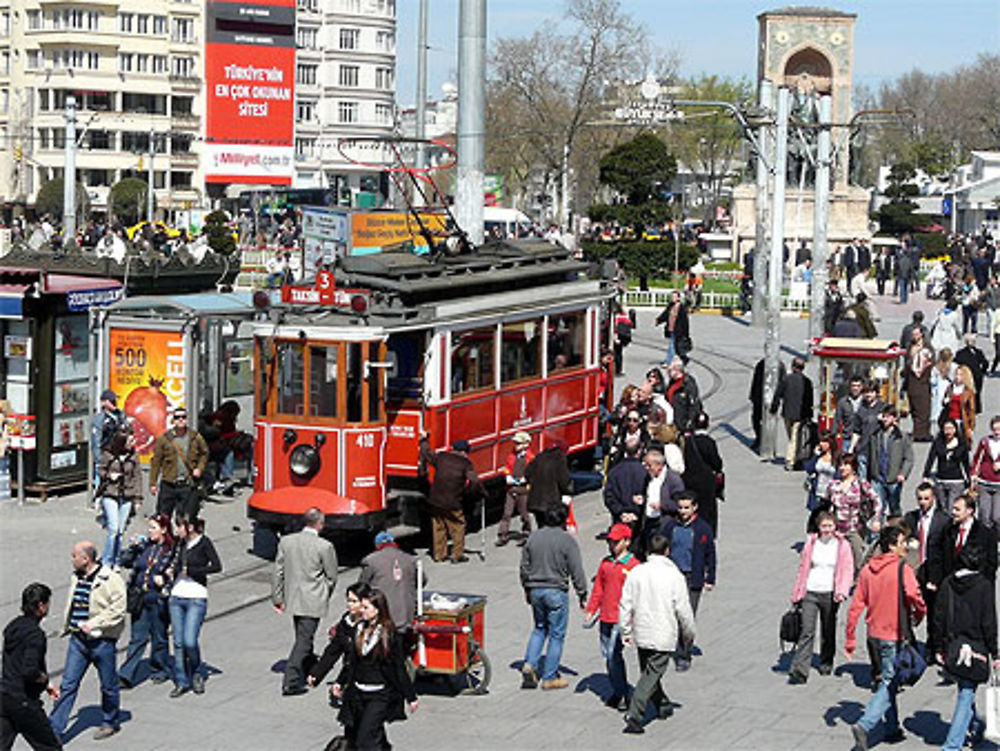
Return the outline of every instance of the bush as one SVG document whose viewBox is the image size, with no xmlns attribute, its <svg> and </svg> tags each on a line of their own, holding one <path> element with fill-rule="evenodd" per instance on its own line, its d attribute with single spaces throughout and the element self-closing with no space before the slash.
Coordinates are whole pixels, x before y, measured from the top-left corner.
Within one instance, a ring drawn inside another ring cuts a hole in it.
<svg viewBox="0 0 1000 751">
<path fill-rule="evenodd" d="M 583 243 L 582 247 L 585 257 L 592 261 L 602 261 L 606 259 L 617 259 L 630 277 L 667 278 L 674 270 L 676 245 L 672 242 L 651 242 L 635 241 L 608 244 L 594 243 Z M 681 243 L 677 257 L 678 270 L 685 271 L 697 262 L 700 256 L 697 247 Z"/>
<path fill-rule="evenodd" d="M 48 214 L 56 222 L 62 222 L 64 205 L 64 185 L 62 177 L 47 181 L 41 186 L 36 197 L 35 206 L 36 213 L 40 216 Z M 85 188 L 81 183 L 77 183 L 75 196 L 76 200 L 76 216 L 78 225 L 88 217 L 90 210 L 90 204 Z"/>
<path fill-rule="evenodd" d="M 947 237 L 944 233 L 936 232 L 931 232 L 927 233 L 915 233 L 913 236 L 915 242 L 921 249 L 922 258 L 931 258 L 944 255 L 948 252 L 947 241 Z"/>
<path fill-rule="evenodd" d="M 108 202 L 110 214 L 128 226 L 136 224 L 146 217 L 148 182 L 137 177 L 127 177 L 114 184 L 109 192 Z M 154 212 L 155 210 L 155 190 L 154 192 Z"/>
<path fill-rule="evenodd" d="M 227 255 L 233 253 L 236 249 L 236 242 L 233 237 L 228 218 L 224 212 L 217 210 L 212 212 L 205 217 L 203 230 L 210 248 L 217 253 Z"/>
</svg>

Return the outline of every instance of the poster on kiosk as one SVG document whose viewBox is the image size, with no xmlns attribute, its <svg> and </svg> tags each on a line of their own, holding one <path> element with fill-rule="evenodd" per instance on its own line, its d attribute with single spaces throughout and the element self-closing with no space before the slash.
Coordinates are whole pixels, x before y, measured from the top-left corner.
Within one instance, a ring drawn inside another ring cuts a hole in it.
<svg viewBox="0 0 1000 751">
<path fill-rule="evenodd" d="M 205 52 L 206 136 L 204 145 L 206 181 L 212 183 L 291 185 L 294 170 L 295 0 L 209 0 L 207 4 L 207 35 Z"/>
<path fill-rule="evenodd" d="M 135 327 L 112 322 L 107 331 L 106 367 L 108 388 L 118 395 L 118 404 L 132 425 L 136 441 L 136 449 L 142 461 L 147 462 L 151 459 L 155 440 L 171 426 L 171 413 L 174 408 L 188 406 L 191 359 L 188 338 L 183 331 Z"/>
</svg>

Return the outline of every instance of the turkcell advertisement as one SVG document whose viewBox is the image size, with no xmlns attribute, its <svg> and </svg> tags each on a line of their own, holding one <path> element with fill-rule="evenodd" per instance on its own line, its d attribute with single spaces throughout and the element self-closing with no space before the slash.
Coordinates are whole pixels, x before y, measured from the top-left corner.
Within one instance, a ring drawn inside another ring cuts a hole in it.
<svg viewBox="0 0 1000 751">
<path fill-rule="evenodd" d="M 294 36 L 295 0 L 238 0 L 230 2 L 209 0 L 207 7 L 207 40 L 205 57 L 207 112 L 205 150 L 206 182 L 287 185 L 292 183 L 294 163 L 293 143 L 295 54 Z"/>
</svg>

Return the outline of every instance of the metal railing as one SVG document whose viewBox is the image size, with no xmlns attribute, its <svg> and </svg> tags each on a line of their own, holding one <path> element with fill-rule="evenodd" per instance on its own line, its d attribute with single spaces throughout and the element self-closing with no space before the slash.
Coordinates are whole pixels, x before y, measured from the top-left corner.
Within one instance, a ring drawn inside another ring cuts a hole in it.
<svg viewBox="0 0 1000 751">
<path fill-rule="evenodd" d="M 672 289 L 661 288 L 643 291 L 639 290 L 627 290 L 625 297 L 625 303 L 627 307 L 641 307 L 664 308 L 668 303 Z M 700 309 L 741 309 L 740 293 L 702 292 Z M 793 298 L 783 294 L 781 307 L 781 311 L 806 312 L 810 309 L 810 298 Z"/>
</svg>

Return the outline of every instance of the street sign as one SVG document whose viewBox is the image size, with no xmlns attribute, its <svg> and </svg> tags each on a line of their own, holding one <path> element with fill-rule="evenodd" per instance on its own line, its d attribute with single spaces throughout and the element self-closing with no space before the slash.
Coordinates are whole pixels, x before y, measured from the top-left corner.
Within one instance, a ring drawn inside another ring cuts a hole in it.
<svg viewBox="0 0 1000 751">
<path fill-rule="evenodd" d="M 952 212 L 953 206 L 953 197 L 946 196 L 942 199 L 941 210 L 941 214 L 944 216 L 950 216 Z"/>
<path fill-rule="evenodd" d="M 615 118 L 631 125 L 652 125 L 683 120 L 685 116 L 683 111 L 678 110 L 669 102 L 651 102 L 647 101 L 641 102 L 629 102 L 624 106 L 615 108 L 614 113 Z"/>
</svg>

